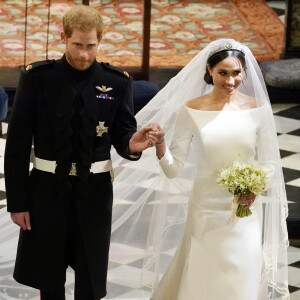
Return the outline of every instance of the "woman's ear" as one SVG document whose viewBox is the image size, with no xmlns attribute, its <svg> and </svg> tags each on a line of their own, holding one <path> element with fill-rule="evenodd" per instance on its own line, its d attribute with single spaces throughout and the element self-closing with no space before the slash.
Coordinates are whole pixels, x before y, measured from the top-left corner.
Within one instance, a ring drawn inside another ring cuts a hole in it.
<svg viewBox="0 0 300 300">
<path fill-rule="evenodd" d="M 207 65 L 207 69 L 209 73 L 210 76 L 212 76 L 212 69 L 208 66 L 210 65 Z"/>
</svg>

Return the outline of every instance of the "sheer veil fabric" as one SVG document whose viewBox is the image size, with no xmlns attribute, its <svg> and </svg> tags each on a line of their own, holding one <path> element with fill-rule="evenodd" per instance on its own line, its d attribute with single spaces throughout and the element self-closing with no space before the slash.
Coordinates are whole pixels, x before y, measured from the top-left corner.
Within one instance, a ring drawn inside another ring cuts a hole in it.
<svg viewBox="0 0 300 300">
<path fill-rule="evenodd" d="M 111 258 L 120 255 L 127 262 L 139 261 L 139 266 L 135 269 L 136 275 L 133 280 L 133 286 L 142 290 L 149 288 L 149 292 L 156 287 L 167 266 L 169 259 L 180 242 L 184 231 L 187 211 L 187 204 L 192 185 L 196 172 L 194 164 L 196 154 L 192 142 L 184 166 L 175 179 L 168 179 L 163 173 L 156 157 L 154 148 L 149 149 L 143 153 L 142 158 L 136 162 L 131 162 L 121 158 L 113 150 L 112 157 L 115 172 L 114 187 L 114 203 L 112 225 Z M 263 227 L 263 246 L 264 264 L 269 287 L 269 294 L 268 299 L 277 299 L 280 295 L 282 299 L 289 299 L 287 276 L 287 256 L 288 238 L 286 225 L 287 209 L 287 202 L 284 182 L 280 160 L 276 130 L 270 103 L 263 78 L 258 65 L 249 48 L 233 40 L 215 40 L 201 51 L 136 115 L 138 126 L 142 127 L 154 122 L 158 122 L 165 132 L 166 144 L 170 145 L 175 128 L 175 123 L 180 108 L 189 100 L 209 92 L 212 86 L 205 83 L 203 79 L 209 54 L 217 51 L 227 44 L 234 49 L 240 49 L 245 53 L 246 63 L 246 74 L 239 90 L 243 93 L 256 99 L 257 107 L 263 108 L 261 117 L 265 124 L 258 139 L 257 152 L 257 161 L 268 166 L 272 172 L 267 190 L 262 197 L 264 210 Z M 10 220 L 9 215 L 2 209 L 0 213 L 0 239 L 1 243 L 0 252 L 0 280 L 11 278 L 18 235 L 18 229 Z"/>
<path fill-rule="evenodd" d="M 269 299 L 276 299 L 280 296 L 284 299 L 289 299 L 287 276 L 287 257 L 288 237 L 286 225 L 287 210 L 287 201 L 274 120 L 269 99 L 261 72 L 256 60 L 248 47 L 230 39 L 223 39 L 212 42 L 190 61 L 136 116 L 139 126 L 145 126 L 149 123 L 158 122 L 165 132 L 167 145 L 169 145 L 175 129 L 176 118 L 181 107 L 189 100 L 209 92 L 212 87 L 203 81 L 208 56 L 228 46 L 240 50 L 245 53 L 246 63 L 246 73 L 240 86 L 239 91 L 256 99 L 256 104 L 261 110 L 262 128 L 258 137 L 256 160 L 270 171 L 268 189 L 262 196 L 264 212 L 263 221 L 263 249 L 264 263 L 269 289 L 268 295 Z M 175 179 L 167 179 L 161 170 L 153 149 L 145 151 L 140 161 L 136 163 L 129 163 L 114 156 L 116 169 L 115 188 L 115 205 L 113 214 L 112 245 L 128 245 L 140 250 L 134 253 L 143 260 L 143 266 L 140 276 L 142 285 L 155 289 L 168 263 L 165 254 L 173 254 L 181 239 L 185 225 L 188 199 L 195 173 L 193 143 L 192 143 L 182 170 Z M 236 102 L 237 106 L 244 104 Z"/>
</svg>

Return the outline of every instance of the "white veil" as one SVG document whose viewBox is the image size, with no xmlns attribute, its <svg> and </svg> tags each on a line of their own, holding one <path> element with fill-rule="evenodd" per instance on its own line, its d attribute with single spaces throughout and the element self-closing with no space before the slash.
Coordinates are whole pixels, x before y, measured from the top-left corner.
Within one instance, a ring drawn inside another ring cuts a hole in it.
<svg viewBox="0 0 300 300">
<path fill-rule="evenodd" d="M 264 215 L 264 225 L 263 240 L 264 260 L 269 288 L 269 299 L 274 299 L 281 295 L 284 299 L 288 299 L 287 264 L 287 256 L 288 238 L 286 225 L 287 209 L 287 203 L 275 125 L 270 103 L 263 78 L 259 66 L 249 48 L 233 40 L 225 39 L 212 42 L 190 61 L 137 115 L 138 126 L 142 127 L 152 122 L 158 122 L 166 134 L 165 138 L 168 146 L 173 135 L 178 110 L 186 101 L 197 97 L 209 91 L 212 87 L 204 82 L 206 64 L 209 54 L 219 51 L 226 45 L 230 44 L 233 49 L 238 49 L 245 53 L 246 63 L 246 76 L 239 89 L 243 93 L 256 99 L 258 107 L 264 106 L 262 117 L 263 124 L 257 147 L 257 160 L 271 167 L 273 174 L 267 191 L 263 197 Z M 131 256 L 136 254 L 136 261 L 139 257 L 141 270 L 139 275 L 143 285 L 152 288 L 156 286 L 182 236 L 186 217 L 187 202 L 192 182 L 195 172 L 193 164 L 193 151 L 190 151 L 183 170 L 176 179 L 168 180 L 161 170 L 156 157 L 154 148 L 144 152 L 139 162 L 128 162 L 113 155 L 114 163 L 116 167 L 115 190 L 115 204 L 113 212 L 112 249 L 126 245 L 122 254 L 126 256 L 126 246 Z"/>
<path fill-rule="evenodd" d="M 151 148 L 144 152 L 140 160 L 136 162 L 131 162 L 121 158 L 113 150 L 112 157 L 115 171 L 112 234 L 108 282 L 120 283 L 126 276 L 130 279 L 132 288 L 138 290 L 137 299 L 147 299 L 151 291 L 155 287 L 168 264 L 182 236 L 185 224 L 188 198 L 193 176 L 195 172 L 193 162 L 193 151 L 190 152 L 183 170 L 176 179 L 168 180 L 161 170 L 155 155 L 155 149 Z M 208 55 L 226 44 L 230 43 L 234 49 L 241 49 L 245 53 L 247 77 L 240 86 L 240 91 L 257 99 L 257 106 L 265 106 L 263 118 L 266 123 L 259 138 L 258 153 L 258 161 L 269 162 L 274 172 L 267 192 L 264 197 L 264 222 L 263 245 L 265 261 L 269 287 L 269 300 L 279 296 L 288 300 L 287 266 L 287 254 L 288 240 L 286 224 L 287 210 L 287 203 L 276 132 L 272 111 L 262 75 L 255 59 L 248 47 L 242 45 L 232 40 L 218 40 L 211 43 L 190 61 L 136 116 L 139 128 L 151 122 L 158 122 L 166 134 L 165 138 L 168 146 L 173 135 L 175 122 L 179 108 L 188 100 L 199 96 L 209 91 L 212 87 L 203 81 Z M 12 277 L 18 233 L 18 229 L 10 220 L 9 215 L 2 209 L 0 213 L 0 299 L 6 293 L 5 284 L 10 287 L 15 284 Z M 2 299 L 20 299 L 8 296 Z M 126 274 L 121 274 L 123 265 Z M 26 299 L 35 299 L 29 295 Z M 114 299 L 123 299 L 117 295 Z"/>
</svg>

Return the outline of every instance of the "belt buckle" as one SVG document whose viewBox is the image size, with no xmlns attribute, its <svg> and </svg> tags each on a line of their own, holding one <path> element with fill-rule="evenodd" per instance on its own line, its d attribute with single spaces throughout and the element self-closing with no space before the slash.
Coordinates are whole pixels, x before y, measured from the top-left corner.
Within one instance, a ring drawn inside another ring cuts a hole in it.
<svg viewBox="0 0 300 300">
<path fill-rule="evenodd" d="M 69 176 L 77 176 L 77 170 L 76 163 L 72 163 L 71 166 L 70 173 L 69 171 Z"/>
</svg>

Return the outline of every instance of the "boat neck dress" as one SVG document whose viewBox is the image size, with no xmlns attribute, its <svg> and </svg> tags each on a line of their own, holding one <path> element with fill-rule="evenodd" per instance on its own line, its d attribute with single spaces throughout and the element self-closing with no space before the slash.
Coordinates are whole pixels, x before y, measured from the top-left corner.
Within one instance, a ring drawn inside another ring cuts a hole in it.
<svg viewBox="0 0 300 300">
<path fill-rule="evenodd" d="M 237 107 L 226 107 L 221 111 L 207 111 L 192 109 L 183 104 L 178 116 L 174 136 L 170 147 L 159 162 L 165 174 L 170 178 L 175 177 L 178 171 L 183 165 L 191 144 L 196 152 L 197 159 L 195 163 L 197 168 L 197 174 L 192 187 L 188 204 L 187 220 L 183 237 L 171 262 L 151 298 L 157 300 L 267 300 L 266 283 L 264 277 L 264 270 L 262 244 L 262 205 L 259 195 L 251 207 L 252 215 L 244 218 L 238 218 L 235 223 L 230 223 L 232 196 L 227 190 L 216 182 L 220 169 L 232 166 L 234 161 L 253 163 L 257 158 L 257 143 L 259 139 L 263 120 L 263 107 L 241 110 Z"/>
</svg>

